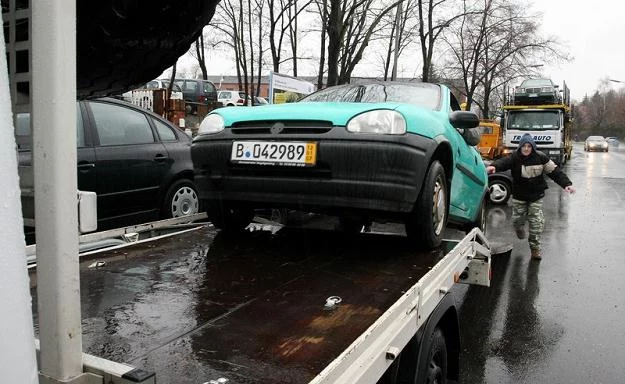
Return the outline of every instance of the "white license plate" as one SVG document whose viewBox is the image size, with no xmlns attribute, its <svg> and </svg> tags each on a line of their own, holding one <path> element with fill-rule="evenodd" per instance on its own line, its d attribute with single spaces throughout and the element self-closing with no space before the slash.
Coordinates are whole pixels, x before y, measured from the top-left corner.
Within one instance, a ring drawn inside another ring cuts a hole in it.
<svg viewBox="0 0 625 384">
<path fill-rule="evenodd" d="M 528 95 L 530 96 L 528 97 L 538 97 L 538 94 L 534 93 L 532 93 Z"/>
<path fill-rule="evenodd" d="M 316 163 L 316 156 L 317 142 L 298 142 L 276 141 L 236 141 L 232 143 L 231 157 L 231 161 L 235 163 L 267 165 L 298 166 L 314 166 Z"/>
</svg>

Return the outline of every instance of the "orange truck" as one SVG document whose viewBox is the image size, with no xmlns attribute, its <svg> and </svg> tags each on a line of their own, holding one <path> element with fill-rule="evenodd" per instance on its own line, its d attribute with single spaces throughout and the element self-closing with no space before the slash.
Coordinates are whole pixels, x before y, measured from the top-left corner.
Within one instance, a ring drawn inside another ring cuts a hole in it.
<svg viewBox="0 0 625 384">
<path fill-rule="evenodd" d="M 477 147 L 483 159 L 488 160 L 493 160 L 502 156 L 504 150 L 503 137 L 503 132 L 499 124 L 491 120 L 480 120 L 480 128 L 482 129 L 481 140 Z"/>
</svg>

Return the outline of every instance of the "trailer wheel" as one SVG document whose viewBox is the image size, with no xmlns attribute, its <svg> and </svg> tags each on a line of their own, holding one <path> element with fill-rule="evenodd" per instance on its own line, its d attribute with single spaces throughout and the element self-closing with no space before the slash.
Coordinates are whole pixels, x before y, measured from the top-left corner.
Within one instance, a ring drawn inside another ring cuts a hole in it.
<svg viewBox="0 0 625 384">
<path fill-rule="evenodd" d="M 430 347 L 427 358 L 428 364 L 425 383 L 430 384 L 445 384 L 447 381 L 447 349 L 444 335 L 440 328 L 436 327 L 430 338 Z"/>
<path fill-rule="evenodd" d="M 197 188 L 193 182 L 187 179 L 183 179 L 175 182 L 170 186 L 164 200 L 162 215 L 167 218 L 181 217 L 198 213 L 200 210 L 199 200 L 197 192 Z"/>
<path fill-rule="evenodd" d="M 448 213 L 448 188 L 444 168 L 439 161 L 435 160 L 430 165 L 418 199 L 412 212 L 405 222 L 405 227 L 408 237 L 415 239 L 422 248 L 429 249 L 434 248 L 441 244 L 443 235 L 446 225 Z"/>
</svg>

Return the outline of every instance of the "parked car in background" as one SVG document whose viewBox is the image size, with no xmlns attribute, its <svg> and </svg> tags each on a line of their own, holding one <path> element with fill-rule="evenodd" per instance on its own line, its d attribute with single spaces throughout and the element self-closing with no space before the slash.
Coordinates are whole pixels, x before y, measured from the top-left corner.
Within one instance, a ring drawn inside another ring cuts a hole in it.
<svg viewBox="0 0 625 384">
<path fill-rule="evenodd" d="M 126 92 L 122 94 L 121 99 L 128 102 L 132 102 L 132 95 L 133 91 L 137 90 L 154 89 L 168 89 L 169 85 L 169 80 L 163 80 L 157 79 L 151 81 L 140 87 L 134 90 Z M 172 90 L 171 99 L 178 99 L 182 100 L 184 98 L 182 90 L 179 85 L 173 83 Z"/>
<path fill-rule="evenodd" d="M 116 99 L 108 98 L 77 102 L 77 147 L 78 189 L 82 191 L 94 191 L 97 195 L 98 230 L 141 223 L 160 218 L 177 217 L 197 213 L 200 209 L 190 153 L 191 140 L 186 134 L 166 120 L 151 112 Z M 16 133 L 23 136 L 19 154 L 21 171 L 31 165 L 30 146 L 30 128 L 25 128 Z M 23 193 L 22 199 L 25 217 L 34 219 L 34 212 L 27 212 L 33 205 Z M 30 115 L 24 113 L 20 119 L 25 127 L 30 127 Z"/>
<path fill-rule="evenodd" d="M 609 145 L 607 140 L 602 136 L 589 136 L 586 140 L 584 144 L 584 151 L 596 151 L 609 152 Z"/>
<path fill-rule="evenodd" d="M 418 247 L 431 248 L 440 244 L 447 223 L 466 230 L 477 226 L 483 228 L 488 182 L 484 164 L 474 146 L 479 142 L 479 119 L 474 113 L 460 110 L 459 103 L 446 86 L 424 83 L 373 82 L 365 84 L 333 86 L 319 91 L 295 103 L 270 105 L 262 108 L 224 108 L 213 111 L 202 122 L 192 145 L 192 154 L 200 197 L 213 224 L 224 230 L 238 230 L 248 225 L 256 209 L 287 208 L 338 216 L 343 230 L 359 232 L 368 222 L 380 220 L 404 223 L 408 235 Z"/>
<path fill-rule="evenodd" d="M 245 92 L 236 90 L 218 90 L 218 101 L 222 103 L 224 107 L 225 106 L 242 106 L 246 105 L 246 101 L 248 98 Z"/>
<path fill-rule="evenodd" d="M 265 98 L 257 96 L 255 96 L 253 105 L 256 106 L 266 105 L 270 103 L 265 99 Z"/>
<path fill-rule="evenodd" d="M 618 148 L 620 144 L 618 138 L 614 137 L 606 137 L 606 142 L 607 140 L 608 144 L 609 147 Z"/>
<path fill-rule="evenodd" d="M 197 113 L 198 107 L 201 106 L 206 106 L 208 107 L 217 103 L 217 90 L 214 84 L 208 80 L 196 79 L 175 79 L 174 83 L 180 87 L 183 93 L 187 113 L 192 114 Z"/>
<path fill-rule="evenodd" d="M 561 99 L 560 93 L 557 85 L 556 85 L 549 79 L 527 79 L 514 89 L 514 103 L 521 105 L 555 104 L 560 103 Z"/>
</svg>

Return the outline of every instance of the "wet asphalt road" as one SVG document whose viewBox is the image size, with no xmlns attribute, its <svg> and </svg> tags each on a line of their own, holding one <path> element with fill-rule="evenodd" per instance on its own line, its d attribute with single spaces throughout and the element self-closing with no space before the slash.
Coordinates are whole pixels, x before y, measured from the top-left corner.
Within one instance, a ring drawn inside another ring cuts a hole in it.
<svg viewBox="0 0 625 384">
<path fill-rule="evenodd" d="M 625 284 L 620 275 L 625 269 L 623 245 L 625 241 L 625 149 L 608 153 L 585 153 L 577 144 L 573 160 L 564 168 L 578 190 L 571 197 L 551 182 L 545 201 L 546 220 L 542 262 L 530 261 L 527 240 L 517 240 L 510 224 L 511 207 L 490 207 L 488 236 L 493 243 L 513 242 L 512 253 L 494 259 L 492 288 L 457 285 L 454 290 L 460 307 L 462 347 L 460 383 L 625 383 L 625 349 L 622 345 L 625 333 Z M 202 383 L 223 377 L 225 372 L 238 378 L 236 382 L 247 382 L 245 371 L 250 361 L 232 359 L 257 339 L 242 340 L 251 329 L 226 335 L 219 320 L 240 308 L 241 327 L 248 327 L 246 308 L 272 301 L 243 295 L 236 298 L 229 293 L 248 292 L 273 292 L 280 284 L 276 277 L 281 274 L 297 293 L 308 294 L 309 285 L 299 286 L 295 277 L 313 273 L 328 274 L 330 281 L 314 288 L 320 291 L 341 283 L 337 272 L 355 274 L 348 280 L 379 285 L 376 290 L 356 289 L 365 302 L 371 302 L 370 292 L 383 292 L 401 276 L 413 273 L 410 262 L 398 276 L 389 271 L 373 274 L 387 280 L 366 281 L 368 274 L 346 268 L 342 260 L 358 258 L 374 269 L 379 258 L 392 256 L 399 259 L 413 252 L 403 236 L 364 234 L 346 242 L 343 236 L 334 232 L 290 232 L 275 236 L 266 230 L 251 234 L 242 240 L 225 239 L 209 228 L 199 236 L 191 233 L 170 241 L 147 243 L 131 253 L 123 249 L 108 254 L 106 267 L 89 270 L 90 259 L 81 263 L 81 282 L 84 352 L 157 372 L 158 383 Z M 267 382 L 306 382 L 303 367 L 296 364 L 290 372 L 270 366 L 256 368 L 273 379 Z M 266 340 L 293 361 L 295 348 L 292 340 L 282 343 Z M 267 317 L 255 331 L 271 327 L 272 308 L 268 306 Z M 213 346 L 218 342 L 226 346 L 232 356 L 221 356 Z M 243 257 L 236 268 L 222 269 L 232 257 Z M 298 378 L 294 380 L 278 377 L 278 373 Z M 251 268 L 256 275 L 246 275 Z M 38 303 L 33 289 L 33 303 Z M 311 259 L 313 253 L 322 258 Z M 376 293 L 375 298 L 387 300 Z"/>
<path fill-rule="evenodd" d="M 527 240 L 517 240 L 510 222 L 511 206 L 489 209 L 488 238 L 494 242 L 513 242 L 514 247 L 510 255 L 493 259 L 493 279 L 491 288 L 457 286 L 455 292 L 462 303 L 460 317 L 462 338 L 461 383 L 625 383 L 625 282 L 622 278 L 625 268 L 625 148 L 607 153 L 584 153 L 582 145 L 576 144 L 572 160 L 564 168 L 578 190 L 576 194 L 568 195 L 551 181 L 544 202 L 546 224 L 543 239 L 543 261 L 530 261 Z"/>
</svg>

